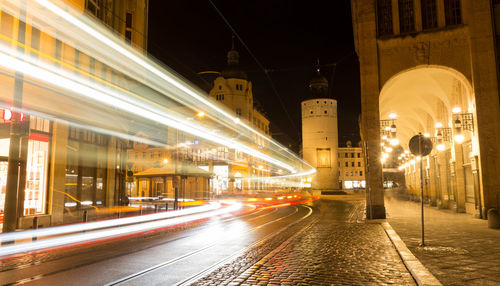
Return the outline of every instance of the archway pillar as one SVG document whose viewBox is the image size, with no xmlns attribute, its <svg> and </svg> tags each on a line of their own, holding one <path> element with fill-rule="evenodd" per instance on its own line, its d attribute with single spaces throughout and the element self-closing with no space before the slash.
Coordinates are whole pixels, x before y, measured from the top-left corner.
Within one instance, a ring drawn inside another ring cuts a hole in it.
<svg viewBox="0 0 500 286">
<path fill-rule="evenodd" d="M 440 188 L 439 189 L 439 185 L 436 167 L 436 156 L 434 155 L 429 155 L 429 187 L 432 199 L 430 201 L 434 201 L 434 205 L 441 207 L 443 203 L 442 194 L 441 196 L 442 192 Z"/>
<path fill-rule="evenodd" d="M 437 155 L 437 164 L 439 167 L 439 183 L 438 181 L 439 187 L 439 191 L 441 203 L 438 206 L 442 208 L 447 208 L 448 206 L 448 202 L 449 198 L 448 193 L 448 180 L 446 155 L 445 152 L 439 152 Z"/>
<path fill-rule="evenodd" d="M 463 157 L 463 149 L 461 144 L 455 144 L 455 169 L 456 191 L 456 212 L 465 212 L 465 175 L 463 165 L 464 164 Z"/>
</svg>

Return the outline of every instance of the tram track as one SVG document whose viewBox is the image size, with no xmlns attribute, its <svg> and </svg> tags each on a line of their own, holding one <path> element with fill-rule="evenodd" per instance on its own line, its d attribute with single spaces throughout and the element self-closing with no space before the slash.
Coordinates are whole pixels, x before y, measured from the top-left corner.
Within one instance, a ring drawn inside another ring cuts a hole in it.
<svg viewBox="0 0 500 286">
<path fill-rule="evenodd" d="M 67 267 L 46 273 L 32 276 L 2 285 L 19 285 L 35 281 L 68 271 L 83 267 L 88 266 L 101 261 L 117 258 L 147 250 L 151 248 L 169 244 L 170 243 L 184 239 L 189 237 L 189 235 L 182 235 L 162 242 L 148 245 L 144 247 L 134 249 L 133 251 L 126 251 L 126 252 L 102 258 L 92 259 L 84 263 L 80 263 L 71 267 Z M 243 218 L 249 218 L 245 221 L 253 221 L 267 216 L 274 215 L 279 209 L 271 209 L 269 210 L 261 210 L 232 217 L 221 218 L 217 221 L 227 223 Z M 28 268 L 31 266 L 38 266 L 43 263 L 54 262 L 68 257 L 63 257 L 55 259 L 42 261 L 38 260 L 31 261 L 29 265 L 24 264 L 0 271 L 0 273 L 18 270 Z M 170 264 L 203 251 L 203 249 L 198 249 L 187 255 L 173 259 L 169 262 Z M 255 230 L 285 218 L 284 216 L 253 228 Z M 198 226 L 197 231 L 201 231 L 210 228 L 215 222 L 200 226 Z M 210 247 L 204 247 L 207 249 Z M 296 211 L 292 213 L 293 215 Z"/>
</svg>

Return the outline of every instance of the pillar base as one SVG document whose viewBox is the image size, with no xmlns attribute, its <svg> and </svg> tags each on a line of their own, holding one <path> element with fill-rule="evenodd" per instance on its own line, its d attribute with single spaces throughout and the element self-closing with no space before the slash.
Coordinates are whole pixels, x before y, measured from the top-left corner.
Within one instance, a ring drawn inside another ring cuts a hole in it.
<svg viewBox="0 0 500 286">
<path fill-rule="evenodd" d="M 367 206 L 366 207 L 366 215 L 367 219 L 385 219 L 386 217 L 386 215 L 385 206 L 381 205 L 373 205 L 372 204 L 371 209 L 369 205 Z M 371 213 L 371 218 L 370 216 Z"/>
</svg>

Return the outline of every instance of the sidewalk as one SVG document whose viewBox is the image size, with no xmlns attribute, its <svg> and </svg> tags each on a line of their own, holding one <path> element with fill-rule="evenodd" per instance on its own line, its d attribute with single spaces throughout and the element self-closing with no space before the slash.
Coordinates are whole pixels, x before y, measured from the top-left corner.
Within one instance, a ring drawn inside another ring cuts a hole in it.
<svg viewBox="0 0 500 286">
<path fill-rule="evenodd" d="M 421 240 L 420 217 L 420 203 L 405 200 L 388 190 L 386 194 L 385 204 L 387 213 L 387 220 L 411 251 L 422 263 L 426 267 L 445 285 L 500 285 L 500 230 L 488 229 L 486 220 L 475 219 L 471 215 L 453 212 L 449 210 L 441 210 L 433 207 L 425 206 L 424 210 L 425 224 L 425 241 L 426 247 L 419 246 Z"/>
</svg>

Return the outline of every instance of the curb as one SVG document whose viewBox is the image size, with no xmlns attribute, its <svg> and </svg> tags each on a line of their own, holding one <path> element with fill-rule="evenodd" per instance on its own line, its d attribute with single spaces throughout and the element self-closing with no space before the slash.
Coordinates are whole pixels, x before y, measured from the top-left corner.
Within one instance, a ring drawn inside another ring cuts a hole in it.
<svg viewBox="0 0 500 286">
<path fill-rule="evenodd" d="M 381 222 L 381 224 L 396 249 L 404 264 L 416 282 L 418 286 L 425 285 L 431 285 L 433 286 L 442 285 L 440 281 L 413 255 L 406 245 L 395 231 L 387 221 Z"/>
</svg>

